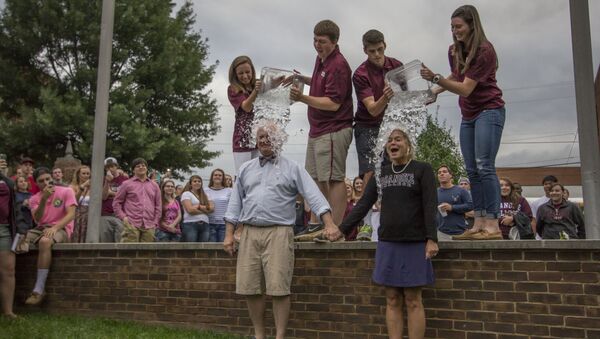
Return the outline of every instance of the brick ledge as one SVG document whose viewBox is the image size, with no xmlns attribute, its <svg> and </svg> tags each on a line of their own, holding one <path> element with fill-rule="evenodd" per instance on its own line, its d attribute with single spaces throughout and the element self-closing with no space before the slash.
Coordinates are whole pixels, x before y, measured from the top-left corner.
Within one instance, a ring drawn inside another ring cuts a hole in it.
<svg viewBox="0 0 600 339">
<path fill-rule="evenodd" d="M 524 240 L 520 241 L 443 241 L 439 243 L 440 249 L 488 250 L 495 249 L 501 250 L 522 249 L 547 250 L 565 249 L 580 250 L 596 250 L 600 249 L 600 240 L 573 240 L 569 241 L 561 240 L 545 240 L 541 241 L 531 240 Z M 54 250 L 68 251 L 72 250 L 188 250 L 220 250 L 223 248 L 221 243 L 98 243 L 78 244 L 71 243 L 67 244 L 58 244 L 54 246 Z M 299 250 L 372 250 L 376 248 L 376 242 L 364 242 L 320 243 L 301 242 L 303 243 L 295 243 L 295 248 Z"/>
</svg>

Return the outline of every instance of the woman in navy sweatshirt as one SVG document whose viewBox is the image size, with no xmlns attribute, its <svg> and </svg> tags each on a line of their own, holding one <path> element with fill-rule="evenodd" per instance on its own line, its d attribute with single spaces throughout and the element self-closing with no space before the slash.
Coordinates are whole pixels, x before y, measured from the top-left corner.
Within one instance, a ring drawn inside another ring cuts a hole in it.
<svg viewBox="0 0 600 339">
<path fill-rule="evenodd" d="M 434 174 L 430 164 L 413 160 L 413 148 L 407 134 L 402 129 L 394 129 L 389 136 L 385 148 L 392 163 L 382 165 L 380 180 L 381 190 L 381 217 L 378 232 L 379 241 L 376 252 L 376 261 L 373 277 L 375 283 L 385 286 L 385 291 L 387 303 L 386 318 L 388 333 L 391 338 L 401 338 L 403 330 L 403 304 L 406 304 L 409 338 L 423 338 L 425 331 L 425 315 L 422 299 L 422 287 L 434 283 L 433 269 L 430 259 L 438 253 L 436 216 L 437 210 L 437 198 Z M 378 198 L 376 179 L 370 179 L 362 197 L 340 226 L 341 231 L 345 233 L 351 231 L 353 225 L 365 216 Z"/>
</svg>

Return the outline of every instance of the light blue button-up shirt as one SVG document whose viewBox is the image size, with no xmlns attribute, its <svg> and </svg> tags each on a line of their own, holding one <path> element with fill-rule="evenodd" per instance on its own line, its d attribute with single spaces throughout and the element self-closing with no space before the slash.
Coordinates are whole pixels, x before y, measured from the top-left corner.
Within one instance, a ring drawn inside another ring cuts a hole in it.
<svg viewBox="0 0 600 339">
<path fill-rule="evenodd" d="M 238 177 L 234 185 L 225 217 L 225 221 L 235 224 L 239 222 L 259 226 L 285 225 L 294 226 L 296 217 L 295 204 L 297 194 L 301 194 L 309 205 L 312 211 L 320 215 L 330 210 L 330 206 L 309 174 L 295 162 L 279 155 L 274 162 L 267 162 L 264 167 L 260 166 L 258 157 L 243 164 L 240 168 Z"/>
</svg>

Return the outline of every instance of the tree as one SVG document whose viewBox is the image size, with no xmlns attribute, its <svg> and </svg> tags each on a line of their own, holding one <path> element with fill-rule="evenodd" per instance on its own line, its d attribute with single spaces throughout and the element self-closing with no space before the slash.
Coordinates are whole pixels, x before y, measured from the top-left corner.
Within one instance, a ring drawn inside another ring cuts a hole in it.
<svg viewBox="0 0 600 339">
<path fill-rule="evenodd" d="M 451 128 L 446 127 L 445 122 L 440 124 L 436 114 L 435 118 L 428 114 L 426 119 L 426 123 L 422 132 L 417 139 L 417 147 L 416 158 L 430 163 L 435 171 L 440 165 L 447 165 L 454 172 L 454 176 L 457 180 L 461 176 L 465 176 L 464 162 L 457 144 L 451 134 Z"/>
<path fill-rule="evenodd" d="M 125 165 L 136 157 L 145 157 L 152 167 L 160 170 L 170 168 L 186 171 L 193 167 L 204 167 L 219 153 L 206 151 L 206 143 L 219 131 L 216 102 L 205 87 L 212 81 L 215 65 L 205 66 L 208 50 L 207 40 L 193 30 L 195 19 L 191 3 L 187 2 L 173 15 L 175 4 L 164 0 L 129 0 L 116 2 L 107 140 L 107 154 L 122 160 Z M 62 156 L 68 139 L 73 142 L 76 155 L 85 163 L 90 163 L 91 157 L 100 28 L 101 0 L 7 0 L 0 18 L 0 132 L 0 143 L 3 152 L 15 159 L 20 155 L 28 155 L 39 162 L 49 164 L 58 156 Z"/>
</svg>

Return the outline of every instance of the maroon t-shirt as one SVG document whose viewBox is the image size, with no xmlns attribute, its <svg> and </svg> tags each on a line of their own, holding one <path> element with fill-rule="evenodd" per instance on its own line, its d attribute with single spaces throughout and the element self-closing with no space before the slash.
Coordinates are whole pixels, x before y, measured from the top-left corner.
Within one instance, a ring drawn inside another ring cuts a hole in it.
<svg viewBox="0 0 600 339">
<path fill-rule="evenodd" d="M 520 196 L 515 210 L 513 207 L 513 204 L 505 197 L 501 197 L 500 210 L 499 226 L 502 233 L 503 238 L 508 239 L 509 231 L 510 233 L 511 226 L 506 226 L 501 223 L 502 218 L 506 215 L 513 215 L 517 213 L 517 212 L 521 212 L 528 216 L 531 220 L 533 217 L 531 208 L 526 199 Z"/>
<path fill-rule="evenodd" d="M 0 224 L 9 224 L 10 214 L 10 191 L 8 186 L 6 182 L 0 179 Z"/>
<path fill-rule="evenodd" d="M 386 57 L 382 68 L 378 67 L 367 60 L 360 65 L 355 71 L 352 79 L 357 97 L 357 110 L 354 119 L 355 125 L 361 127 L 379 127 L 382 121 L 383 117 L 385 111 L 376 117 L 373 117 L 368 111 L 363 102 L 364 99 L 372 96 L 375 101 L 379 100 L 383 94 L 385 75 L 387 72 L 402 65 L 402 62 L 390 57 Z"/>
<path fill-rule="evenodd" d="M 254 112 L 245 112 L 241 106 L 243 101 L 249 97 L 249 94 L 245 93 L 242 91 L 238 92 L 232 86 L 228 86 L 228 98 L 235 111 L 235 120 L 233 138 L 232 140 L 233 152 L 248 152 L 254 150 L 255 148 L 249 146 L 251 138 L 251 126 L 254 116 Z"/>
<path fill-rule="evenodd" d="M 460 74 L 454 67 L 454 59 L 452 53 L 453 45 L 450 46 L 448 56 L 452 74 L 457 81 L 462 82 L 465 77 L 477 81 L 477 85 L 468 97 L 459 96 L 459 104 L 462 114 L 464 120 L 471 120 L 477 117 L 479 113 L 485 110 L 501 108 L 505 104 L 502 98 L 502 92 L 497 85 L 496 77 L 497 59 L 493 45 L 489 42 L 483 42 L 480 46 L 469 68 L 464 74 Z"/>
<path fill-rule="evenodd" d="M 30 185 L 29 192 L 33 194 L 40 192 L 40 190 L 33 176 L 28 176 L 27 179 L 28 180 Z M 15 181 L 16 183 L 16 179 L 15 177 Z"/>
<path fill-rule="evenodd" d="M 113 202 L 113 198 L 115 197 L 111 197 L 107 199 L 102 201 L 102 208 L 101 215 L 104 216 L 110 216 L 114 215 Z M 110 184 L 110 189 L 115 193 L 117 192 L 122 183 L 129 179 L 123 175 L 119 175 L 119 176 L 113 178 L 112 182 Z"/>
<path fill-rule="evenodd" d="M 348 127 L 352 127 L 353 113 L 351 70 L 346 60 L 339 50 L 339 46 L 336 46 L 333 52 L 322 63 L 318 56 L 317 56 L 311 82 L 309 95 L 315 97 L 328 97 L 334 102 L 341 105 L 337 111 L 324 111 L 308 106 L 308 118 L 310 127 L 309 136 L 313 138 L 329 133 L 332 133 Z"/>
</svg>

